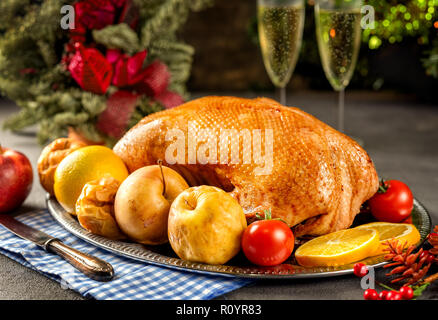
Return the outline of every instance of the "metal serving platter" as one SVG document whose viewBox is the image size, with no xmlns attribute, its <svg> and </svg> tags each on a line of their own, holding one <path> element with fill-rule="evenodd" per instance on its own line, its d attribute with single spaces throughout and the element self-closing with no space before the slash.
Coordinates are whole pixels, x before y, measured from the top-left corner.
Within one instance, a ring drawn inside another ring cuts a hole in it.
<svg viewBox="0 0 438 320">
<path fill-rule="evenodd" d="M 293 258 L 280 265 L 273 267 L 258 267 L 249 263 L 241 253 L 230 261 L 225 265 L 211 265 L 186 261 L 179 259 L 169 245 L 151 246 L 147 246 L 131 242 L 117 241 L 111 240 L 91 233 L 81 227 L 76 218 L 66 212 L 56 200 L 55 198 L 47 196 L 46 202 L 49 210 L 54 219 L 70 232 L 76 236 L 96 246 L 112 252 L 118 255 L 130 258 L 147 263 L 180 270 L 205 274 L 233 277 L 260 279 L 284 279 L 330 277 L 353 273 L 353 264 L 334 267 L 317 267 L 309 268 L 300 266 L 293 262 Z M 425 207 L 415 199 L 412 215 L 412 222 L 417 228 L 421 235 L 421 244 L 425 241 L 428 234 L 431 230 L 431 219 Z M 363 260 L 362 262 L 369 266 L 378 267 L 382 266 L 386 263 L 381 255 Z M 355 222 L 361 224 L 368 221 Z"/>
</svg>

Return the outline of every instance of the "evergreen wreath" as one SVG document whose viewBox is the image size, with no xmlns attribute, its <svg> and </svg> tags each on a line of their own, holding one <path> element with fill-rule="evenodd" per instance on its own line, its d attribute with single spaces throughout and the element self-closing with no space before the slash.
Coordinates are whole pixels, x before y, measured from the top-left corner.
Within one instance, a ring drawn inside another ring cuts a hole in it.
<svg viewBox="0 0 438 320">
<path fill-rule="evenodd" d="M 194 48 L 176 39 L 176 32 L 186 20 L 190 10 L 198 11 L 210 4 L 210 0 L 12 0 L 0 0 L 0 92 L 21 106 L 21 111 L 4 122 L 4 128 L 16 131 L 34 124 L 38 125 L 38 139 L 40 143 L 68 134 L 69 129 L 92 141 L 99 141 L 111 145 L 129 128 L 146 115 L 181 103 L 187 96 L 185 84 L 189 76 Z M 74 10 L 74 29 L 64 31 L 60 22 L 63 17 L 60 9 L 69 4 Z"/>
</svg>

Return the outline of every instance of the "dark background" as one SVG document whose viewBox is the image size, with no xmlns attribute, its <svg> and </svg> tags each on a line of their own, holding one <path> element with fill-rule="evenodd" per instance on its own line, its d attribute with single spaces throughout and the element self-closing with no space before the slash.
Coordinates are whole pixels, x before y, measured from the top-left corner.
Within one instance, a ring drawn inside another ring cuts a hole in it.
<svg viewBox="0 0 438 320">
<path fill-rule="evenodd" d="M 273 87 L 265 71 L 257 40 L 256 0 L 223 1 L 218 1 L 211 7 L 199 12 L 191 14 L 186 24 L 180 33 L 180 37 L 196 48 L 192 74 L 188 86 L 190 91 L 227 90 L 245 90 L 258 91 L 273 90 Z M 419 99 L 438 103 L 438 79 L 428 75 L 422 63 L 428 46 L 419 44 L 421 33 L 404 34 L 403 40 L 392 44 L 386 41 L 376 50 L 370 50 L 367 41 L 363 41 L 358 61 L 358 66 L 348 89 L 373 90 L 388 90 L 415 95 Z M 303 44 L 296 68 L 288 87 L 291 91 L 312 89 L 319 90 L 332 90 L 325 77 L 320 63 L 316 40 L 312 0 L 307 3 L 305 28 L 303 38 Z M 435 38 L 438 30 L 432 26 L 429 31 L 429 38 Z M 392 1 L 383 1 L 385 7 L 381 9 L 383 13 L 389 10 Z M 397 1 L 394 5 L 404 2 L 409 9 L 408 3 L 415 1 Z M 376 21 L 382 16 L 376 8 Z M 437 18 L 435 13 L 432 23 Z"/>
</svg>

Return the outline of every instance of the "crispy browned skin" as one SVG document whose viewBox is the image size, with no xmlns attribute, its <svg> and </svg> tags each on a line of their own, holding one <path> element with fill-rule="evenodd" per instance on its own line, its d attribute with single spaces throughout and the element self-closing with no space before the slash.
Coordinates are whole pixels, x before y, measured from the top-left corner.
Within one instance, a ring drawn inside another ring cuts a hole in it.
<svg viewBox="0 0 438 320">
<path fill-rule="evenodd" d="M 273 165 L 271 174 L 257 175 L 255 169 L 259 164 L 243 164 L 243 139 L 239 139 L 240 164 L 180 164 L 169 165 L 184 176 L 191 186 L 205 184 L 217 186 L 231 193 L 239 202 L 248 216 L 265 209 L 271 209 L 273 217 L 284 219 L 290 226 L 295 226 L 295 235 L 320 235 L 349 227 L 363 202 L 370 198 L 378 189 L 378 177 L 372 161 L 368 155 L 356 142 L 310 115 L 296 108 L 282 106 L 270 99 L 260 98 L 254 100 L 231 97 L 221 97 L 209 96 L 186 103 L 178 107 L 147 116 L 128 132 L 114 147 L 114 151 L 121 157 L 131 172 L 145 165 L 156 164 L 158 159 L 165 159 L 166 148 L 174 141 L 166 141 L 165 137 L 168 130 L 177 128 L 183 131 L 187 140 L 189 120 L 196 124 L 194 129 L 190 133 L 200 138 L 200 129 L 207 128 L 215 130 L 218 141 L 220 129 L 262 129 L 262 151 L 265 129 L 273 129 Z M 186 162 L 188 153 L 186 144 Z M 220 159 L 219 147 L 217 159 Z"/>
</svg>

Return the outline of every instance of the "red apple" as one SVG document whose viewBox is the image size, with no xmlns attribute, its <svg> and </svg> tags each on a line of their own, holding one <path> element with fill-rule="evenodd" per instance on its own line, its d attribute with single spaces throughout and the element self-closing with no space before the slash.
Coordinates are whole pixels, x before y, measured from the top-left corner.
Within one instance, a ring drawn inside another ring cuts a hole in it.
<svg viewBox="0 0 438 320">
<path fill-rule="evenodd" d="M 33 174 L 30 162 L 26 156 L 19 152 L 9 149 L 0 147 L 0 213 L 4 213 L 15 209 L 21 205 L 28 195 L 31 189 L 33 180 Z"/>
</svg>

